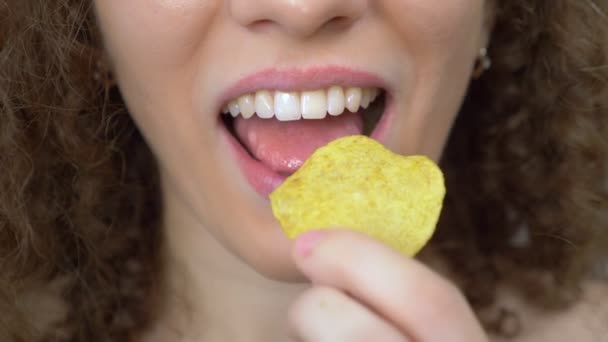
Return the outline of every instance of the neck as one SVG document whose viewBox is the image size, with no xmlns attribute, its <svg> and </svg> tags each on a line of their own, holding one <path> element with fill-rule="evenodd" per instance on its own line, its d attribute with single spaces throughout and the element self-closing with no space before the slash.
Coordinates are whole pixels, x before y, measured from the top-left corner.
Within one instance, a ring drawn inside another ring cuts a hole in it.
<svg viewBox="0 0 608 342">
<path fill-rule="evenodd" d="M 165 192 L 164 220 L 165 286 L 162 294 L 165 307 L 155 330 L 161 331 L 160 335 L 172 334 L 170 340 L 194 341 L 213 340 L 246 341 L 285 341 L 288 335 L 286 317 L 289 306 L 298 295 L 307 288 L 306 284 L 296 284 L 282 283 L 265 278 L 227 250 L 214 238 L 170 192 Z"/>
</svg>

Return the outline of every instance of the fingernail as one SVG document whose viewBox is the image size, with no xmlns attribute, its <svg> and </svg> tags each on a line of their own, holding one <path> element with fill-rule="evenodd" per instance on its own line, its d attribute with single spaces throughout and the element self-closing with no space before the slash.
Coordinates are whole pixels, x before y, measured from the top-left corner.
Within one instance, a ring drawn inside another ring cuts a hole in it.
<svg viewBox="0 0 608 342">
<path fill-rule="evenodd" d="M 318 230 L 307 232 L 298 237 L 295 244 L 295 250 L 298 255 L 306 257 L 310 255 L 312 251 L 318 243 L 326 234 L 326 232 Z"/>
</svg>

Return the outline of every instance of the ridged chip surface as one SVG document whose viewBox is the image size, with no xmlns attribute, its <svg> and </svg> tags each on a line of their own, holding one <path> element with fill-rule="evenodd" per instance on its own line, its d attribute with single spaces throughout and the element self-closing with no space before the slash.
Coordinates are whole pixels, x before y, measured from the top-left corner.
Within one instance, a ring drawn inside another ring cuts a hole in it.
<svg viewBox="0 0 608 342">
<path fill-rule="evenodd" d="M 406 255 L 413 256 L 426 244 L 434 232 L 440 213 L 445 193 L 444 177 L 441 171 L 433 161 L 423 156 L 401 156 L 393 153 L 376 141 L 365 136 L 349 136 L 338 139 L 319 149 L 292 175 L 270 195 L 272 210 L 287 235 L 292 239 L 309 230 L 334 227 L 349 228 L 369 235 L 389 245 Z"/>
</svg>

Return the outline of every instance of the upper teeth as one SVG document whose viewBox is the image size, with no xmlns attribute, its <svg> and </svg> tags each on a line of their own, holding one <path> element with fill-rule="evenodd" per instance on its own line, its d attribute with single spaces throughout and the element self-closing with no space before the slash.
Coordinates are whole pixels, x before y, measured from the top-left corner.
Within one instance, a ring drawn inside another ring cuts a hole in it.
<svg viewBox="0 0 608 342">
<path fill-rule="evenodd" d="M 347 110 L 351 112 L 356 112 L 361 108 L 367 108 L 378 96 L 380 92 L 379 88 L 344 87 L 340 86 L 333 86 L 325 89 L 297 92 L 288 92 L 261 90 L 255 93 L 246 94 L 229 102 L 222 110 L 225 115 L 229 113 L 234 117 L 240 115 L 246 119 L 256 115 L 261 118 L 276 118 L 281 121 L 289 121 L 302 119 L 322 119 L 328 114 L 336 116 L 342 114 Z"/>
</svg>

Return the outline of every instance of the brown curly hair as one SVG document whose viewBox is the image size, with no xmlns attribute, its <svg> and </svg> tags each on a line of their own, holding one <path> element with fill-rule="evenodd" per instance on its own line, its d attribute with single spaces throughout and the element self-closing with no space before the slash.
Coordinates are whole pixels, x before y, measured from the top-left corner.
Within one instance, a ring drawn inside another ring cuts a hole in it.
<svg viewBox="0 0 608 342">
<path fill-rule="evenodd" d="M 0 2 L 0 337 L 4 341 L 128 341 L 150 323 L 156 310 L 154 280 L 160 278 L 160 194 L 155 159 L 131 120 L 118 91 L 105 77 L 101 40 L 91 0 L 11 0 Z M 495 0 L 496 14 L 490 49 L 494 64 L 488 73 L 473 83 L 454 128 L 442 162 L 450 191 L 433 245 L 450 261 L 470 302 L 480 310 L 493 304 L 498 284 L 511 283 L 536 304 L 559 309 L 576 301 L 578 288 L 598 260 L 608 260 L 608 33 L 608 2 L 601 0 Z M 55 313 L 59 321 L 41 325 L 41 292 L 62 300 L 65 312 Z M 529 233 L 529 243 L 514 245 L 508 242 L 524 230 Z"/>
</svg>

